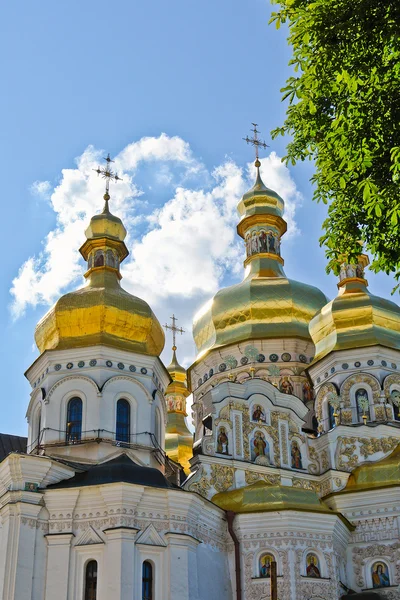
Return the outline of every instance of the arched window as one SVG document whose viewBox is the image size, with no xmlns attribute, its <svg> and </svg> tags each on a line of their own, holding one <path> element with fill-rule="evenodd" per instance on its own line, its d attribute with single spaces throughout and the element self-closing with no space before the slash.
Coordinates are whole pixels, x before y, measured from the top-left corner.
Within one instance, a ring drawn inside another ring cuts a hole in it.
<svg viewBox="0 0 400 600">
<path fill-rule="evenodd" d="M 94 267 L 99 267 L 104 266 L 104 255 L 103 251 L 99 250 L 97 252 L 96 250 L 94 261 Z"/>
<path fill-rule="evenodd" d="M 115 259 L 114 254 L 112 250 L 108 249 L 106 253 L 106 262 L 107 266 L 111 266 L 109 267 L 115 268 Z"/>
<path fill-rule="evenodd" d="M 125 399 L 120 399 L 117 403 L 116 426 L 116 440 L 121 442 L 130 443 L 130 406 L 129 402 Z"/>
<path fill-rule="evenodd" d="M 335 416 L 334 418 L 335 411 L 334 407 L 329 401 L 327 404 L 328 412 L 328 414 L 329 430 L 333 429 L 336 425 Z"/>
<path fill-rule="evenodd" d="M 153 600 L 153 569 L 152 564 L 148 561 L 144 561 L 142 569 L 142 600 Z"/>
<path fill-rule="evenodd" d="M 383 561 L 379 560 L 374 563 L 371 567 L 372 588 L 390 587 L 391 584 L 389 570 L 387 564 Z"/>
<path fill-rule="evenodd" d="M 400 421 L 400 404 L 399 400 L 400 396 L 400 391 L 396 389 L 393 389 L 390 395 L 392 402 L 394 418 L 395 420 Z"/>
<path fill-rule="evenodd" d="M 161 418 L 159 409 L 156 406 L 155 413 L 155 436 L 157 441 L 160 446 L 162 441 L 161 438 Z"/>
<path fill-rule="evenodd" d="M 85 576 L 85 591 L 84 600 L 97 600 L 97 561 L 92 560 L 87 563 L 86 567 Z"/>
<path fill-rule="evenodd" d="M 37 414 L 37 426 L 36 430 L 37 434 L 37 437 L 35 445 L 38 446 L 40 445 L 41 441 L 41 408 L 39 408 Z"/>
<path fill-rule="evenodd" d="M 74 443 L 81 440 L 82 426 L 82 400 L 78 397 L 74 397 L 69 401 L 67 411 L 67 420 L 66 437 L 66 441 Z"/>
<path fill-rule="evenodd" d="M 357 413 L 357 419 L 360 423 L 363 419 L 362 418 L 364 414 L 367 416 L 367 420 L 370 420 L 370 410 L 369 405 L 368 392 L 363 388 L 358 388 L 355 393 L 355 397 Z"/>
</svg>

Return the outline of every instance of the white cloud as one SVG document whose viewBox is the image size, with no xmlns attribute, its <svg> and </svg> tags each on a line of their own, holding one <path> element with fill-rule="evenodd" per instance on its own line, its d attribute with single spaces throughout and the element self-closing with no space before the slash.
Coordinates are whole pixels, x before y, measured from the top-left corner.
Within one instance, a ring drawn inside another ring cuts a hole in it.
<svg viewBox="0 0 400 600">
<path fill-rule="evenodd" d="M 189 144 L 180 138 L 163 134 L 158 137 L 147 137 L 128 145 L 117 155 L 114 166 L 124 180 L 112 186 L 111 210 L 122 218 L 128 231 L 127 244 L 131 254 L 122 266 L 123 284 L 126 289 L 150 302 L 162 322 L 174 311 L 180 311 L 181 323 L 188 328 L 192 315 L 201 303 L 216 291 L 224 278 L 234 277 L 241 273 L 243 256 L 243 244 L 234 231 L 237 220 L 236 206 L 242 194 L 254 182 L 254 167 L 248 165 L 244 175 L 241 168 L 228 159 L 211 173 L 194 157 Z M 93 172 L 105 154 L 90 145 L 76 161 L 76 168 L 63 170 L 59 184 L 52 190 L 50 203 L 57 216 L 56 228 L 45 237 L 43 253 L 25 260 L 12 284 L 12 311 L 15 318 L 21 316 L 29 306 L 48 305 L 73 284 L 78 287 L 83 270 L 78 251 L 84 239 L 84 231 L 92 215 L 99 211 L 105 182 Z M 295 209 L 301 199 L 288 170 L 273 152 L 261 161 L 264 182 L 284 197 L 290 234 L 296 231 L 294 219 Z M 144 177 L 143 190 L 156 183 L 156 190 L 168 191 L 170 199 L 163 203 L 153 190 L 148 194 L 139 189 L 135 181 Z M 32 189 L 49 192 L 48 182 L 35 182 Z"/>
<path fill-rule="evenodd" d="M 33 195 L 38 196 L 47 200 L 50 196 L 52 188 L 51 183 L 48 181 L 34 181 L 30 187 L 30 190 Z"/>
</svg>

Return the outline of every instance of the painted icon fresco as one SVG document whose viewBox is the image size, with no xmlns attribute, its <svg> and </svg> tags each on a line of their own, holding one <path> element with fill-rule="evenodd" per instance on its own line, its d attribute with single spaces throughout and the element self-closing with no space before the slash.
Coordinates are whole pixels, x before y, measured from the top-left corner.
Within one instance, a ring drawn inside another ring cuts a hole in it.
<svg viewBox="0 0 400 600">
<path fill-rule="evenodd" d="M 307 566 L 306 567 L 306 573 L 307 577 L 320 578 L 321 576 L 320 566 L 318 557 L 314 553 L 310 553 L 307 555 L 306 562 Z"/>
<path fill-rule="evenodd" d="M 271 253 L 280 255 L 280 240 L 278 234 L 272 231 L 267 231 L 264 229 L 259 230 L 255 230 L 249 233 L 245 238 L 246 252 L 247 257 L 251 256 L 258 253 Z"/>
<path fill-rule="evenodd" d="M 221 426 L 217 437 L 217 452 L 221 454 L 229 454 L 228 445 L 229 443 L 228 438 L 225 427 Z"/>
<path fill-rule="evenodd" d="M 390 587 L 390 580 L 388 568 L 386 564 L 381 561 L 377 561 L 372 565 L 371 570 L 373 588 L 386 587 Z"/>
<path fill-rule="evenodd" d="M 302 387 L 303 395 L 303 399 L 306 403 L 313 400 L 314 395 L 313 392 L 312 388 L 309 382 L 308 380 L 304 381 Z"/>
<path fill-rule="evenodd" d="M 301 452 L 298 444 L 296 441 L 292 441 L 291 448 L 291 464 L 292 468 L 299 469 L 303 469 Z"/>
<path fill-rule="evenodd" d="M 98 250 L 97 252 L 96 250 L 94 261 L 94 267 L 99 267 L 104 266 L 104 253 L 102 250 Z"/>
<path fill-rule="evenodd" d="M 266 553 L 261 556 L 259 560 L 259 576 L 262 578 L 270 578 L 271 576 L 271 563 L 275 561 L 275 557 L 271 554 Z"/>
<path fill-rule="evenodd" d="M 252 413 L 252 420 L 256 422 L 260 422 L 260 421 L 264 423 L 266 422 L 266 417 L 265 412 L 261 405 L 257 404 L 253 406 Z"/>
<path fill-rule="evenodd" d="M 280 392 L 287 394 L 293 394 L 294 390 L 293 385 L 289 377 L 286 376 L 282 378 L 280 382 L 279 387 Z"/>
<path fill-rule="evenodd" d="M 256 431 L 252 439 L 251 444 L 251 456 L 253 462 L 259 457 L 264 456 L 270 460 L 269 451 L 269 445 L 263 433 L 259 431 Z"/>
</svg>

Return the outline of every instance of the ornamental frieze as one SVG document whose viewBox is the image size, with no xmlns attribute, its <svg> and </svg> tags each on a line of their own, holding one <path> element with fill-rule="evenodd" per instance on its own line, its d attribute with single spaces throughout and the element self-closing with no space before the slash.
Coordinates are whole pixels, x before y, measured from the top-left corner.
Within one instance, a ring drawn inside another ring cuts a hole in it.
<svg viewBox="0 0 400 600">
<path fill-rule="evenodd" d="M 233 485 L 234 479 L 234 468 L 217 464 L 212 464 L 211 467 L 211 476 L 210 480 L 211 484 L 217 492 L 223 492 L 229 489 Z"/>
<path fill-rule="evenodd" d="M 391 437 L 387 438 L 361 438 L 358 440 L 360 445 L 360 453 L 365 459 L 369 456 L 381 451 L 384 453 L 390 452 L 392 450 L 399 444 L 400 440 L 398 438 Z"/>
<path fill-rule="evenodd" d="M 372 391 L 374 404 L 379 402 L 380 390 L 381 390 L 380 385 L 377 379 L 373 376 L 367 373 L 358 373 L 347 378 L 343 383 L 340 389 L 340 393 L 341 399 L 344 404 L 344 406 L 349 407 L 351 406 L 350 394 L 350 390 L 353 386 L 353 385 L 358 383 L 362 384 L 364 383 L 369 385 Z"/>
<path fill-rule="evenodd" d="M 280 475 L 264 474 L 245 470 L 245 481 L 248 486 L 258 481 L 264 481 L 272 485 L 276 485 L 280 483 Z"/>
<path fill-rule="evenodd" d="M 318 422 L 321 423 L 323 422 L 323 416 L 322 407 L 325 399 L 329 393 L 333 393 L 333 394 L 337 395 L 337 390 L 334 384 L 330 383 L 324 383 L 321 387 L 317 394 L 315 406 L 315 410 Z"/>
<path fill-rule="evenodd" d="M 338 447 L 337 454 L 337 468 L 347 471 L 353 471 L 361 461 L 356 449 L 359 447 L 359 453 L 365 460 L 370 456 L 379 452 L 386 454 L 393 450 L 399 443 L 399 439 L 394 437 L 382 438 L 367 438 L 345 437 L 339 436 L 337 440 Z"/>
<path fill-rule="evenodd" d="M 399 581 L 400 577 L 400 541 L 392 544 L 375 544 L 364 547 L 353 547 L 352 551 L 353 557 L 354 571 L 356 578 L 357 585 L 361 588 L 365 588 L 366 584 L 364 574 L 364 569 L 367 559 L 372 558 L 379 560 L 380 559 L 388 561 L 396 566 L 396 580 Z"/>
<path fill-rule="evenodd" d="M 386 398 L 387 396 L 388 398 L 390 394 L 390 390 L 391 386 L 396 384 L 400 387 L 400 375 L 395 373 L 390 374 L 385 377 L 384 381 L 384 385 L 383 386 Z"/>
<path fill-rule="evenodd" d="M 197 479 L 189 485 L 189 491 L 192 491 L 198 493 L 203 497 L 208 498 L 208 493 L 211 488 L 211 484 L 209 478 L 207 477 L 203 466 L 201 466 L 194 476 Z"/>
</svg>

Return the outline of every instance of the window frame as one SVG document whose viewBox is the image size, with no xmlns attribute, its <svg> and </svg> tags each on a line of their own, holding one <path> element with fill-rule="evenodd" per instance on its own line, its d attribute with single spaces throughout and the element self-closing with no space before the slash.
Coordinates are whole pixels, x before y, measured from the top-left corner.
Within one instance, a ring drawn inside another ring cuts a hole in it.
<svg viewBox="0 0 400 600">
<path fill-rule="evenodd" d="M 116 430 L 115 435 L 116 442 L 124 443 L 125 444 L 129 444 L 131 440 L 132 409 L 131 404 L 127 398 L 123 397 L 117 399 L 116 405 L 116 409 L 115 426 Z M 119 407 L 123 405 L 128 408 L 128 417 L 126 423 L 119 419 Z M 119 426 L 122 430 L 123 427 L 126 431 L 119 437 Z"/>
<path fill-rule="evenodd" d="M 142 589 L 141 596 L 142 600 L 154 600 L 154 563 L 146 558 L 142 563 Z M 150 574 L 146 579 L 145 574 L 145 568 L 149 567 Z M 150 595 L 145 588 L 145 584 L 150 584 Z"/>
<path fill-rule="evenodd" d="M 82 439 L 83 412 L 83 399 L 79 396 L 73 396 L 67 401 L 66 412 L 66 421 L 65 426 L 66 436 L 66 443 L 71 444 L 80 443 Z M 80 401 L 80 420 L 76 419 L 72 421 L 70 417 L 71 417 L 71 412 L 70 405 L 75 401 Z M 75 425 L 79 423 L 79 431 L 77 437 L 75 438 L 72 437 L 72 429 L 77 426 Z M 68 424 L 74 424 L 71 428 Z"/>
<path fill-rule="evenodd" d="M 98 561 L 95 559 L 90 559 L 85 563 L 84 572 L 84 600 L 97 600 L 98 575 L 99 566 L 98 565 Z M 93 565 L 93 562 L 96 566 L 95 575 L 95 583 L 94 596 L 89 594 L 90 590 L 88 588 L 88 569 L 90 565 Z"/>
</svg>

